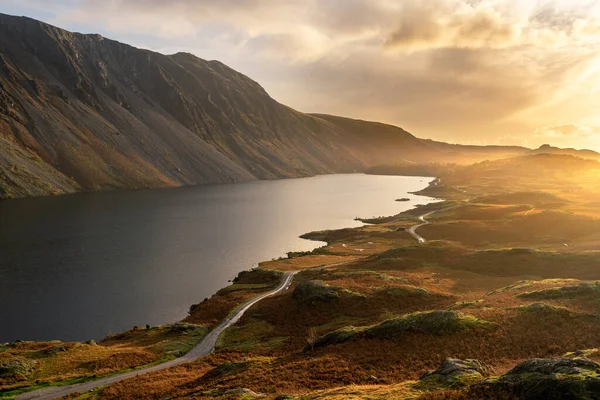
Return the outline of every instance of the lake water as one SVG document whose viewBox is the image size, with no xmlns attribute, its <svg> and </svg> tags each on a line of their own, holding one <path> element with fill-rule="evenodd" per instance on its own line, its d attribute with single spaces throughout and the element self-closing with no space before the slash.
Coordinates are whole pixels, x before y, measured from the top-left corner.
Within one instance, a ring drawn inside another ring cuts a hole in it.
<svg viewBox="0 0 600 400">
<path fill-rule="evenodd" d="M 353 218 L 392 215 L 434 199 L 407 194 L 425 187 L 433 179 L 429 178 L 350 174 L 321 176 L 311 178 L 188 187 L 172 189 L 92 193 L 4 201 L 0 202 L 0 342 L 16 340 L 77 340 L 98 339 L 133 327 L 171 322 L 184 318 L 190 305 L 212 295 L 241 271 L 255 267 L 258 262 L 282 256 L 289 251 L 310 250 L 323 244 L 298 238 L 308 231 L 358 226 Z M 401 197 L 411 198 L 411 202 L 394 202 Z"/>
</svg>

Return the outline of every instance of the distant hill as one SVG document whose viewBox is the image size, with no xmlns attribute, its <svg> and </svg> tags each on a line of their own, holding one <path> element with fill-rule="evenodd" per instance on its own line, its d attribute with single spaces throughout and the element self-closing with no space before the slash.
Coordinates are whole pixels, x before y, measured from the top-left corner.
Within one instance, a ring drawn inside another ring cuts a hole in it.
<svg viewBox="0 0 600 400">
<path fill-rule="evenodd" d="M 95 35 L 72 33 L 32 19 L 0 14 L 0 198 L 128 188 L 161 187 L 308 176 L 317 174 L 362 171 L 371 166 L 395 163 L 399 161 L 464 163 L 524 154 L 528 149 L 517 147 L 460 146 L 420 139 L 395 126 L 331 116 L 300 113 L 273 100 L 258 83 L 217 61 L 206 61 L 185 53 L 164 55 L 130 46 Z"/>
<path fill-rule="evenodd" d="M 600 153 L 590 150 L 579 150 L 570 148 L 564 149 L 559 148 L 544 144 L 540 148 L 530 151 L 529 154 L 546 154 L 569 155 L 586 159 L 600 160 Z"/>
</svg>

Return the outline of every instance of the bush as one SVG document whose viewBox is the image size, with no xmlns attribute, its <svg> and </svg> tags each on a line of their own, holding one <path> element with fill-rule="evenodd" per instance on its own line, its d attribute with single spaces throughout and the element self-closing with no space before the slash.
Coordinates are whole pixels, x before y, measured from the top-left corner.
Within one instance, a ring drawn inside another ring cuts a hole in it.
<svg viewBox="0 0 600 400">
<path fill-rule="evenodd" d="M 329 285 L 323 281 L 319 280 L 312 280 L 310 281 L 304 281 L 298 284 L 294 290 L 293 294 L 293 298 L 300 301 L 308 303 L 313 303 L 317 301 L 328 301 L 337 300 L 340 296 L 340 288 Z"/>
</svg>

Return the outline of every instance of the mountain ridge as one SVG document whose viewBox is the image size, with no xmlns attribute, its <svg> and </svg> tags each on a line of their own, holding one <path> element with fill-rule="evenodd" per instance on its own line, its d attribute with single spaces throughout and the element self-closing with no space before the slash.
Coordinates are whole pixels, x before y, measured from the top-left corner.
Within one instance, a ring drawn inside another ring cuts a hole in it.
<svg viewBox="0 0 600 400">
<path fill-rule="evenodd" d="M 460 162 L 519 155 L 529 150 L 521 147 L 492 148 L 454 145 L 420 139 L 397 126 L 321 114 L 305 114 L 276 102 L 260 84 L 218 61 L 207 61 L 183 52 L 166 55 L 121 43 L 96 34 L 73 33 L 30 18 L 0 15 L 0 198 L 19 197 L 101 190 L 148 188 L 311 176 L 316 174 L 362 171 L 369 167 L 404 160 L 415 162 Z"/>
</svg>

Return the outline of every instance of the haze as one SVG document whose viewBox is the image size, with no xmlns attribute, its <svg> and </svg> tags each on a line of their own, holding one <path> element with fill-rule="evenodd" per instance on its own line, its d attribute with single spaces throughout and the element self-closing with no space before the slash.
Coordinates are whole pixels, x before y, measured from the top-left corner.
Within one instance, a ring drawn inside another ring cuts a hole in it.
<svg viewBox="0 0 600 400">
<path fill-rule="evenodd" d="M 88 0 L 32 1 L 2 0 L 2 12 L 28 16 L 84 33 L 97 33 L 134 45 L 165 53 L 186 51 L 205 59 L 217 59 L 260 82 L 275 99 L 302 111 L 328 113 L 396 124 L 422 137 L 446 141 L 477 144 L 514 144 L 534 147 L 546 143 L 563 146 L 600 150 L 600 117 L 597 112 L 600 83 L 600 1 L 418 0 L 351 0 L 303 1 L 253 0 L 237 1 L 180 0 L 174 1 L 146 0 L 115 0 L 100 2 Z"/>
</svg>

